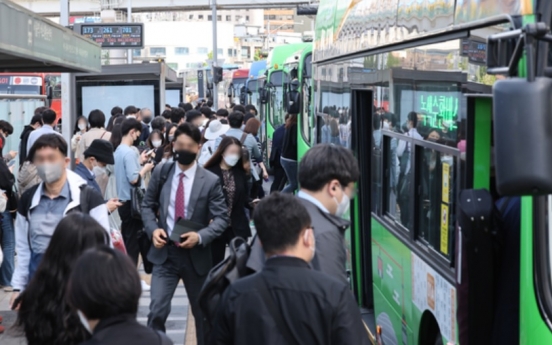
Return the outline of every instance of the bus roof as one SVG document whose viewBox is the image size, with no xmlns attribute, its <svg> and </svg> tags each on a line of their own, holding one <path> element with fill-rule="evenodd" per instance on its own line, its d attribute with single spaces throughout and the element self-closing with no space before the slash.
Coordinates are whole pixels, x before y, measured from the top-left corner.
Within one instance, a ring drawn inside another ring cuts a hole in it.
<svg viewBox="0 0 552 345">
<path fill-rule="evenodd" d="M 297 62 L 306 55 L 312 52 L 313 50 L 313 44 L 311 43 L 305 43 L 305 46 L 301 49 L 290 54 L 285 61 L 284 64 L 292 64 Z"/>
<path fill-rule="evenodd" d="M 309 45 L 313 46 L 311 42 L 307 43 L 302 43 L 288 44 L 275 47 L 269 54 L 267 62 L 267 69 L 272 70 L 278 70 L 283 68 L 283 65 L 289 56 L 290 56 L 296 52 L 301 50 Z"/>
<path fill-rule="evenodd" d="M 487 19 L 496 23 L 500 20 L 507 22 L 507 15 L 526 15 L 534 13 L 533 2 L 520 0 L 508 1 L 506 5 L 504 1 L 458 0 L 455 8 L 455 0 L 428 1 L 380 0 L 320 0 L 316 23 L 314 60 L 319 61 L 380 46 L 408 40 L 425 35 L 440 32 L 445 30 L 450 31 L 468 23 Z"/>
<path fill-rule="evenodd" d="M 249 78 L 249 69 L 238 69 L 233 71 L 233 78 L 241 78 L 239 79 L 245 78 Z"/>
<path fill-rule="evenodd" d="M 253 62 L 250 67 L 250 71 L 249 73 L 251 78 L 256 79 L 263 75 L 266 70 L 266 68 L 267 60 L 258 60 L 260 61 Z"/>
</svg>

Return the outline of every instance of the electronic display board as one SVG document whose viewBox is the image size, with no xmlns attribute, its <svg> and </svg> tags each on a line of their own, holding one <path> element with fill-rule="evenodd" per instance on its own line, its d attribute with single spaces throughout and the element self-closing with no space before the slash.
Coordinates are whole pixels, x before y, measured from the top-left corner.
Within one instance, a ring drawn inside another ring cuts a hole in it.
<svg viewBox="0 0 552 345">
<path fill-rule="evenodd" d="M 143 48 L 144 43 L 143 24 L 141 23 L 104 23 L 92 24 L 85 23 L 81 24 L 75 24 L 74 31 L 87 38 L 88 38 L 101 45 L 102 49 L 120 49 Z"/>
</svg>

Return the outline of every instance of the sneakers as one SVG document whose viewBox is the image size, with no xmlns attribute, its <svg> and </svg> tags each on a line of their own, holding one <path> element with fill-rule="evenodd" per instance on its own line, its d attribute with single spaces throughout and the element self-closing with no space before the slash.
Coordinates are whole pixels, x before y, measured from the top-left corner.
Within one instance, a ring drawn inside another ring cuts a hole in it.
<svg viewBox="0 0 552 345">
<path fill-rule="evenodd" d="M 144 292 L 150 291 L 151 287 L 143 280 L 141 280 L 141 285 L 143 293 Z"/>
</svg>

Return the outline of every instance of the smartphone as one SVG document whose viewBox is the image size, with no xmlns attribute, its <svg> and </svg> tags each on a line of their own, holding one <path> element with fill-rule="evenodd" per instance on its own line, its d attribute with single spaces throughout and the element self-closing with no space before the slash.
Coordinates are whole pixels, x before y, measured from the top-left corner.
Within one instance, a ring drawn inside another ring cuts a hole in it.
<svg viewBox="0 0 552 345">
<path fill-rule="evenodd" d="M 16 161 L 17 160 L 13 159 L 8 162 L 8 167 L 11 167 L 15 165 Z"/>
</svg>

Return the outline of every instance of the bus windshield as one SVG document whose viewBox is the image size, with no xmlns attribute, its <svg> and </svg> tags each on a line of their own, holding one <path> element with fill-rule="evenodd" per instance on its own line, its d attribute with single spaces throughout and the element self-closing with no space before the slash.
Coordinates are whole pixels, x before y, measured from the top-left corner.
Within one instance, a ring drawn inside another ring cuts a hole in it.
<svg viewBox="0 0 552 345">
<path fill-rule="evenodd" d="M 271 91 L 270 100 L 270 122 L 275 128 L 284 123 L 283 104 L 283 71 L 273 71 L 270 76 Z"/>
</svg>

